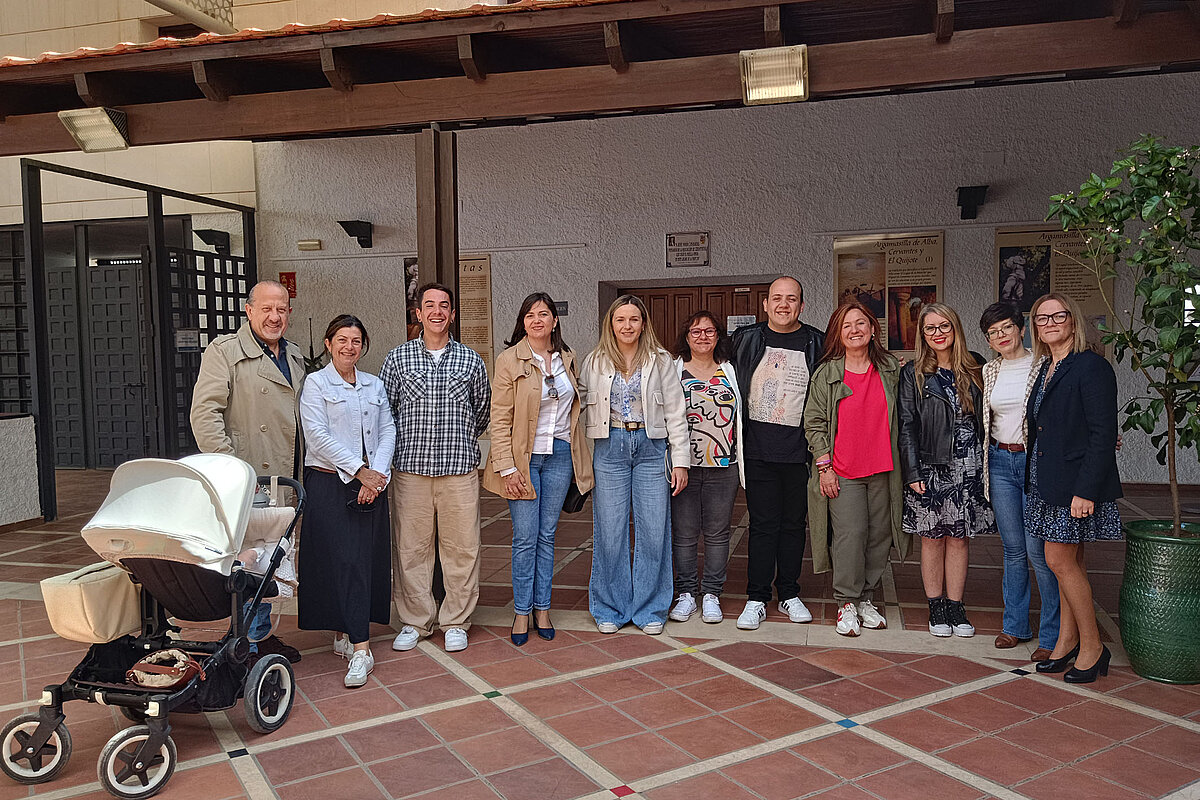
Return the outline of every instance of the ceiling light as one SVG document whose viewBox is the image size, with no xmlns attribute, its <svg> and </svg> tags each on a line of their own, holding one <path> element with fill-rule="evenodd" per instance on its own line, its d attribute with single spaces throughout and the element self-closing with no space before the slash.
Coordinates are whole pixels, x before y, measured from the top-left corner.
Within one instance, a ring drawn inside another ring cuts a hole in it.
<svg viewBox="0 0 1200 800">
<path fill-rule="evenodd" d="M 806 45 L 789 46 L 740 51 L 740 63 L 744 104 L 755 105 L 808 100 L 808 70 Z"/>
<path fill-rule="evenodd" d="M 58 117 L 69 133 L 83 151 L 88 153 L 118 151 L 128 149 L 129 145 L 126 113 L 117 110 L 101 107 L 84 108 L 59 111 Z"/>
</svg>

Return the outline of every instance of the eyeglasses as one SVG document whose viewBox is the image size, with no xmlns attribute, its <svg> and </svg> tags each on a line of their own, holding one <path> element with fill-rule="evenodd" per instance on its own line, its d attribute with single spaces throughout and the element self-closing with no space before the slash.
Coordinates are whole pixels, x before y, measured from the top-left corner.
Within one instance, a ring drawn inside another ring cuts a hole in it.
<svg viewBox="0 0 1200 800">
<path fill-rule="evenodd" d="M 548 399 L 557 400 L 559 395 L 553 375 L 545 375 L 544 378 Z"/>
<path fill-rule="evenodd" d="M 1009 321 L 998 328 L 989 329 L 985 335 L 988 340 L 995 339 L 1010 335 L 1016 331 L 1018 326 Z"/>
<path fill-rule="evenodd" d="M 1064 324 L 1071 315 L 1070 311 L 1065 310 L 1048 314 L 1038 314 L 1034 316 L 1034 323 L 1039 326 L 1044 326 L 1048 325 L 1052 322 L 1056 324 Z"/>
<path fill-rule="evenodd" d="M 717 333 L 716 328 L 694 328 L 688 331 L 688 335 L 692 338 L 698 339 L 715 337 Z"/>
<path fill-rule="evenodd" d="M 954 326 L 949 321 L 941 323 L 940 325 L 926 325 L 922 328 L 925 335 L 946 334 L 952 332 Z"/>
</svg>

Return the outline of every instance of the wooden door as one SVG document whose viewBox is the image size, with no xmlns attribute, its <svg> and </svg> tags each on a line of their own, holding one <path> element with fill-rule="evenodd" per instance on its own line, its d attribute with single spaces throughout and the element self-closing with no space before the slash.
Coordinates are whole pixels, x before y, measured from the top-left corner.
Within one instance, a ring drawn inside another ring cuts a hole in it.
<svg viewBox="0 0 1200 800">
<path fill-rule="evenodd" d="M 668 349 L 672 349 L 684 322 L 695 312 L 703 309 L 709 311 L 727 327 L 730 316 L 754 315 L 756 322 L 767 319 L 763 309 L 763 302 L 768 294 L 769 284 L 735 284 L 731 285 L 691 287 L 624 288 L 619 291 L 640 297 L 647 305 L 651 323 L 660 342 Z"/>
</svg>

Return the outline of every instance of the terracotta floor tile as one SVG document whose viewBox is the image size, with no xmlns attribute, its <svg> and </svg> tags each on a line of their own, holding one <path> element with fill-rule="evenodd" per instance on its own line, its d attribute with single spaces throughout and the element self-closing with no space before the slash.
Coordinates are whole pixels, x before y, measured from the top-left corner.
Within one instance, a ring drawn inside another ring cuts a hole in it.
<svg viewBox="0 0 1200 800">
<path fill-rule="evenodd" d="M 596 696 L 608 702 L 615 702 L 661 690 L 663 685 L 637 669 L 628 668 L 613 671 L 578 680 L 576 684 Z"/>
<path fill-rule="evenodd" d="M 404 797 L 437 788 L 443 787 L 473 778 L 474 773 L 445 748 L 433 748 L 373 764 L 368 768 L 393 797 Z M 345 792 L 338 792 L 328 797 L 353 797 Z"/>
<path fill-rule="evenodd" d="M 486 775 L 522 765 L 536 763 L 554 757 L 555 753 L 524 729 L 514 727 L 455 742 L 452 749 L 480 773 Z"/>
<path fill-rule="evenodd" d="M 363 769 L 357 768 L 333 774 L 311 779 L 275 789 L 280 800 L 328 800 L 335 797 L 352 797 L 356 800 L 372 800 L 385 797 Z"/>
<path fill-rule="evenodd" d="M 811 796 L 806 800 L 876 800 L 873 796 L 868 794 L 853 784 L 849 783 L 844 784 Z"/>
<path fill-rule="evenodd" d="M 475 675 L 497 688 L 505 688 L 553 676 L 557 673 L 540 661 L 533 658 L 523 658 L 492 664 L 472 669 Z"/>
<path fill-rule="evenodd" d="M 586 753 L 621 780 L 627 782 L 682 766 L 693 761 L 692 757 L 650 732 L 589 748 Z"/>
<path fill-rule="evenodd" d="M 620 659 L 630 659 L 662 652 L 673 649 L 657 637 L 644 634 L 631 633 L 627 635 L 611 636 L 595 642 L 594 646 Z"/>
<path fill-rule="evenodd" d="M 985 689 L 981 693 L 1031 711 L 1044 714 L 1082 702 L 1082 698 L 1078 695 L 1034 680 L 1018 679 Z"/>
<path fill-rule="evenodd" d="M 894 665 L 857 677 L 856 682 L 899 699 L 908 699 L 932 692 L 950 686 L 945 681 L 910 669 L 904 666 Z"/>
<path fill-rule="evenodd" d="M 788 660 L 755 667 L 749 670 L 753 674 L 789 690 L 797 691 L 838 679 L 838 675 L 798 659 L 788 659 Z"/>
<path fill-rule="evenodd" d="M 394 685 L 388 688 L 406 708 L 414 708 L 473 695 L 476 692 L 454 676 L 447 674 Z"/>
<path fill-rule="evenodd" d="M 911 662 L 905 665 L 912 669 L 955 684 L 965 683 L 985 676 L 994 674 L 999 670 L 954 656 L 936 655 Z"/>
<path fill-rule="evenodd" d="M 902 765 L 856 781 L 859 786 L 885 800 L 928 800 L 931 796 L 940 800 L 970 800 L 981 797 L 983 793 L 972 787 L 917 763 L 909 762 Z"/>
<path fill-rule="evenodd" d="M 802 693 L 806 698 L 829 708 L 848 717 L 894 703 L 897 699 L 850 679 L 842 679 L 806 688 Z"/>
<path fill-rule="evenodd" d="M 770 698 L 761 702 L 722 713 L 722 716 L 767 738 L 776 738 L 792 734 L 825 723 L 824 719 L 800 707 L 779 698 Z"/>
<path fill-rule="evenodd" d="M 1161 725 L 1158 721 L 1137 713 L 1130 712 L 1102 702 L 1088 700 L 1082 703 L 1053 712 L 1050 716 L 1055 719 L 1115 740 L 1121 740 L 1153 730 Z"/>
<path fill-rule="evenodd" d="M 391 686 L 431 677 L 447 675 L 447 670 L 431 658 L 423 653 L 419 653 L 414 656 L 383 661 L 377 660 L 376 665 L 372 673 L 372 677 L 384 685 Z M 340 673 L 344 676 L 345 662 L 341 661 L 342 666 Z"/>
<path fill-rule="evenodd" d="M 643 664 L 638 667 L 639 671 L 670 687 L 678 687 L 704 680 L 724 674 L 721 670 L 689 655 L 683 654 L 679 656 Z"/>
<path fill-rule="evenodd" d="M 532 713 L 543 719 L 594 707 L 601 704 L 596 697 L 584 691 L 573 683 L 565 682 L 515 693 L 509 696 Z M 622 672 L 632 672 L 632 670 L 622 670 Z"/>
<path fill-rule="evenodd" d="M 645 728 L 625 715 L 608 706 L 603 706 L 548 719 L 547 723 L 575 745 L 586 748 L 593 745 L 644 732 Z"/>
<path fill-rule="evenodd" d="M 851 648 L 839 648 L 803 655 L 802 660 L 833 673 L 844 676 L 852 676 L 890 666 L 892 662 L 875 654 Z"/>
<path fill-rule="evenodd" d="M 927 752 L 932 752 L 964 742 L 979 735 L 978 731 L 943 718 L 922 709 L 918 709 L 871 723 L 871 728 Z"/>
<path fill-rule="evenodd" d="M 791 750 L 809 761 L 845 779 L 855 779 L 899 763 L 905 760 L 902 756 L 851 732 L 841 732 L 796 746 Z"/>
<path fill-rule="evenodd" d="M 469 703 L 435 712 L 423 714 L 420 719 L 437 734 L 447 741 L 455 741 L 512 727 L 518 724 L 493 703 L 483 699 L 483 701 Z"/>
<path fill-rule="evenodd" d="M 1036 800 L 1062 800 L 1066 797 L 1085 797 L 1091 800 L 1143 800 L 1146 796 L 1098 777 L 1069 767 L 1064 767 L 1050 773 L 1021 784 L 1014 788 L 1021 793 Z"/>
<path fill-rule="evenodd" d="M 839 783 L 840 779 L 804 760 L 789 751 L 780 751 L 744 762 L 721 770 L 725 775 L 761 796 L 766 800 L 789 800 L 799 795 L 830 787 Z"/>
<path fill-rule="evenodd" d="M 721 646 L 708 651 L 709 654 L 733 666 L 743 669 L 748 669 L 783 660 L 788 657 L 779 651 L 772 648 L 767 645 L 753 642 L 738 642 L 732 644 Z"/>
<path fill-rule="evenodd" d="M 369 678 L 366 685 L 357 689 L 348 689 L 344 684 L 346 665 L 345 660 L 339 659 L 343 668 L 335 672 L 327 672 L 302 678 L 297 678 L 297 687 L 305 698 L 314 703 L 332 698 L 345 697 L 367 690 L 380 688 L 380 683 L 374 680 L 374 670 Z"/>
<path fill-rule="evenodd" d="M 1180 716 L 1187 716 L 1200 710 L 1200 695 L 1179 687 L 1147 681 L 1119 689 L 1114 695 L 1164 712 Z M 1105 679 L 1100 679 L 1095 686 L 1103 690 L 1101 682 Z"/>
<path fill-rule="evenodd" d="M 1160 796 L 1200 779 L 1200 772 L 1126 745 L 1123 745 L 1077 763 L 1075 767 L 1152 796 Z"/>
<path fill-rule="evenodd" d="M 284 726 L 280 730 L 287 736 L 296 736 L 326 729 L 331 725 L 319 715 L 311 704 L 298 699 L 294 705 Z M 261 734 L 250 729 L 246 721 L 243 709 L 240 705 L 224 712 L 233 727 L 237 731 L 243 742 L 253 744 L 269 736 L 278 736 L 278 734 Z"/>
<path fill-rule="evenodd" d="M 1004 785 L 1011 785 L 1059 766 L 1059 761 L 1016 746 L 997 738 L 983 737 L 940 752 L 939 756 L 972 772 Z"/>
<path fill-rule="evenodd" d="M 457 662 L 471 668 L 523 657 L 522 649 L 516 647 L 506 640 L 501 640 L 490 636 L 486 640 L 477 642 L 471 640 L 467 649 L 462 651 L 449 654 Z"/>
<path fill-rule="evenodd" d="M 772 695 L 732 675 L 726 674 L 680 688 L 680 692 L 691 699 L 717 711 L 723 711 L 761 701 Z"/>
<path fill-rule="evenodd" d="M 490 776 L 489 780 L 506 800 L 567 800 L 595 792 L 600 787 L 560 757 L 553 760 L 518 768 Z"/>
<path fill-rule="evenodd" d="M 347 744 L 365 763 L 405 754 L 418 750 L 440 745 L 439 740 L 415 718 L 410 718 L 380 725 L 359 728 L 343 735 Z"/>
<path fill-rule="evenodd" d="M 383 715 L 400 711 L 400 706 L 392 696 L 384 688 L 368 689 L 364 687 L 346 695 L 319 701 L 312 703 L 331 725 L 337 725 L 368 720 Z"/>
<path fill-rule="evenodd" d="M 1138 749 L 1176 762 L 1193 769 L 1200 769 L 1200 734 L 1173 726 L 1163 728 L 1132 740 L 1128 744 Z"/>
<path fill-rule="evenodd" d="M 478 780 L 468 781 L 420 795 L 420 800 L 497 800 L 500 796 L 486 784 Z"/>
<path fill-rule="evenodd" d="M 244 795 L 246 791 L 229 762 L 225 762 L 198 767 L 177 770 L 160 796 L 166 798 L 173 797 L 203 797 L 209 800 L 223 800 Z"/>
<path fill-rule="evenodd" d="M 1027 711 L 980 694 L 967 694 L 941 702 L 929 707 L 931 711 L 982 731 L 994 731 L 1011 726 L 1029 719 L 1034 715 Z"/>
<path fill-rule="evenodd" d="M 273 750 L 257 756 L 258 761 L 272 784 L 277 785 L 357 765 L 354 758 L 338 740 L 333 738 L 326 738 Z"/>
<path fill-rule="evenodd" d="M 1112 741 L 1106 737 L 1080 730 L 1048 717 L 1040 717 L 1007 729 L 999 733 L 997 737 L 1024 748 L 1063 762 L 1071 762 L 1111 746 Z"/>
<path fill-rule="evenodd" d="M 750 732 L 719 716 L 713 716 L 660 729 L 659 735 L 702 760 L 738 750 L 763 741 L 763 737 Z"/>
<path fill-rule="evenodd" d="M 707 800 L 756 800 L 755 796 L 718 773 L 707 773 L 676 782 L 644 793 L 647 800 L 696 800 L 700 798 Z"/>
<path fill-rule="evenodd" d="M 589 644 L 581 644 L 538 655 L 538 659 L 555 671 L 561 673 L 568 673 L 612 663 L 618 660 L 613 656 Z"/>
<path fill-rule="evenodd" d="M 690 700 L 675 690 L 665 690 L 657 693 L 615 704 L 616 707 L 647 727 L 656 728 L 704 716 L 711 713 L 708 709 Z"/>
</svg>

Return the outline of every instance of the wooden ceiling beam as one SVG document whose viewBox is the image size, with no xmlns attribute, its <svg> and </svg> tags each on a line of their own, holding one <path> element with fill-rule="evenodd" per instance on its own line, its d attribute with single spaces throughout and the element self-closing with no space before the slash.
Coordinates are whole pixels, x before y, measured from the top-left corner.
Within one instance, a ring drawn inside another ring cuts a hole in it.
<svg viewBox="0 0 1200 800">
<path fill-rule="evenodd" d="M 355 83 L 355 77 L 344 51 L 326 47 L 320 50 L 320 56 L 322 71 L 331 88 L 341 92 L 348 92 L 353 90 Z"/>
<path fill-rule="evenodd" d="M 1136 21 L 1140 14 L 1142 5 L 1142 0 L 1113 0 L 1112 7 L 1112 15 L 1117 25 L 1127 25 Z"/>
<path fill-rule="evenodd" d="M 114 81 L 109 76 L 99 73 L 76 72 L 73 77 L 77 93 L 85 105 L 92 107 L 108 106 L 115 105 Z"/>
<path fill-rule="evenodd" d="M 781 10 L 779 5 L 769 6 L 763 8 L 764 32 L 764 46 L 768 48 L 781 47 L 786 44 L 781 22 Z"/>
<path fill-rule="evenodd" d="M 936 41 L 942 42 L 949 41 L 954 31 L 954 17 L 955 11 L 954 0 L 935 0 L 934 30 Z"/>
<path fill-rule="evenodd" d="M 485 64 L 482 51 L 483 47 L 479 36 L 472 34 L 457 35 L 458 57 L 465 75 L 473 81 L 480 82 L 487 78 L 487 68 Z"/>
<path fill-rule="evenodd" d="M 213 102 L 227 102 L 230 96 L 236 93 L 237 82 L 235 74 L 227 67 L 219 62 L 202 60 L 192 62 L 192 71 L 194 81 L 206 99 Z"/>
<path fill-rule="evenodd" d="M 629 67 L 622 41 L 620 23 L 616 21 L 605 21 L 603 25 L 605 48 L 609 66 L 617 72 L 625 72 Z"/>
</svg>

